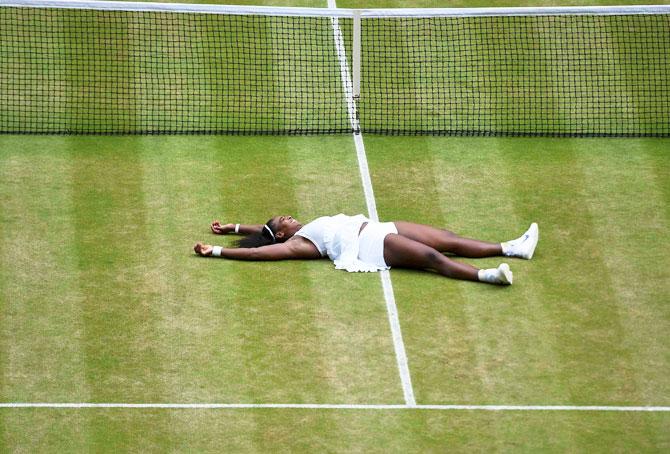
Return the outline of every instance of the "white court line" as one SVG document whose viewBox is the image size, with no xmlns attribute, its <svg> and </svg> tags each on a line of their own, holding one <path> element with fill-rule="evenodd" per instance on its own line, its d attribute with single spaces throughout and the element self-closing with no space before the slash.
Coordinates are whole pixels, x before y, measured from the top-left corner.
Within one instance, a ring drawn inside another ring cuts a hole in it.
<svg viewBox="0 0 670 454">
<path fill-rule="evenodd" d="M 390 275 L 388 271 L 381 271 L 380 275 L 383 289 L 396 357 L 405 403 L 409 405 L 416 405 L 408 363 L 401 332 L 396 304 Z M 331 21 L 334 35 L 335 44 L 340 64 L 343 89 L 345 94 L 350 122 L 354 131 L 359 131 L 359 123 L 356 117 L 356 106 L 352 89 L 352 80 L 349 69 L 342 34 L 337 17 L 331 17 Z M 369 218 L 374 221 L 379 221 L 362 135 L 354 133 L 353 135 Z M 337 8 L 335 0 L 328 0 L 328 8 Z"/>
<path fill-rule="evenodd" d="M 279 7 L 235 5 L 198 4 L 85 0 L 84 0 L 0 0 L 0 6 L 15 7 L 81 9 L 123 11 L 140 11 L 218 14 L 330 17 L 333 13 L 339 17 L 352 17 L 354 9 L 339 9 L 335 12 L 329 12 L 323 8 L 305 7 Z M 477 8 L 424 8 L 360 9 L 361 16 L 374 18 L 395 17 L 452 17 L 565 15 L 627 15 L 650 14 L 669 14 L 670 5 L 623 5 L 621 6 L 583 6 L 551 7 L 507 7 Z"/>
<path fill-rule="evenodd" d="M 360 410 L 423 410 L 446 411 L 585 411 L 608 412 L 670 412 L 670 406 L 581 406 L 559 405 L 396 405 L 374 404 L 239 404 L 207 403 L 27 403 L 18 402 L 14 403 L 0 403 L 0 408 L 49 408 L 58 409 L 99 408 L 156 409 L 305 409 Z"/>
</svg>

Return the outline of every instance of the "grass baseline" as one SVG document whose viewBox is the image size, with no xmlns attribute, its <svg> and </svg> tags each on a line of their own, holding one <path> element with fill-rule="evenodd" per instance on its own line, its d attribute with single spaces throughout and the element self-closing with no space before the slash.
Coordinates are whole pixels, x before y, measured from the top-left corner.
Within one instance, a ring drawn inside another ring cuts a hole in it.
<svg viewBox="0 0 670 454">
<path fill-rule="evenodd" d="M 561 405 L 436 405 L 416 404 L 412 405 L 402 404 L 241 404 L 205 403 L 21 403 L 0 403 L 0 408 L 92 408 L 165 409 L 247 409 L 254 408 L 277 409 L 335 409 L 358 410 L 429 410 L 508 411 L 575 411 L 630 412 L 670 412 L 670 406 L 608 406 L 586 405 L 581 406 Z"/>
</svg>

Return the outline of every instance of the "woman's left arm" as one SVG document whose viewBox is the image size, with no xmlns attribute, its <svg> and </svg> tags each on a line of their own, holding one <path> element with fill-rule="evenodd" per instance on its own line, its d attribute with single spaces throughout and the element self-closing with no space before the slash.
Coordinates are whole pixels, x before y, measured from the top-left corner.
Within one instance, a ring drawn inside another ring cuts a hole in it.
<svg viewBox="0 0 670 454">
<path fill-rule="evenodd" d="M 249 235 L 260 232 L 263 228 L 263 225 L 251 224 L 231 224 L 233 223 L 223 224 L 219 220 L 215 220 L 210 225 L 211 229 L 214 234 L 224 235 L 232 233 L 244 235 Z"/>
</svg>

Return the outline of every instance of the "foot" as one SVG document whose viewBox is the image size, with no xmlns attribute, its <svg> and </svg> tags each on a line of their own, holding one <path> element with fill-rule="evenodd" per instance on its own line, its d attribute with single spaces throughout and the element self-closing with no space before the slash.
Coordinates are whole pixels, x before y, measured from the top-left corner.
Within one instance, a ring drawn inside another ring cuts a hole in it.
<svg viewBox="0 0 670 454">
<path fill-rule="evenodd" d="M 529 229 L 519 238 L 508 242 L 502 243 L 503 253 L 505 256 L 522 258 L 529 260 L 532 258 L 539 239 L 539 229 L 537 223 L 532 223 Z"/>
<path fill-rule="evenodd" d="M 497 269 L 499 273 L 499 278 L 500 282 L 499 283 L 503 285 L 512 285 L 513 281 L 513 274 L 508 264 L 503 262 Z"/>
<path fill-rule="evenodd" d="M 493 284 L 504 285 L 511 285 L 513 282 L 513 274 L 508 264 L 502 262 L 497 268 L 489 269 L 483 269 L 478 271 L 478 277 L 481 282 L 485 282 Z"/>
</svg>

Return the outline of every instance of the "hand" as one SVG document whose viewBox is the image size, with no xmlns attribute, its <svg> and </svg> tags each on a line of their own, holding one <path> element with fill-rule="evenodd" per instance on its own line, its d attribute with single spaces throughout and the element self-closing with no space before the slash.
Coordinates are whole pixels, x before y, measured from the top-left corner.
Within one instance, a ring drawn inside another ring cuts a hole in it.
<svg viewBox="0 0 670 454">
<path fill-rule="evenodd" d="M 211 229 L 214 234 L 224 235 L 233 232 L 235 228 L 234 224 L 221 224 L 220 221 L 216 220 L 211 223 Z"/>
<path fill-rule="evenodd" d="M 212 256 L 213 246 L 201 243 L 198 242 L 194 247 L 194 249 L 195 253 L 203 257 Z"/>
</svg>

